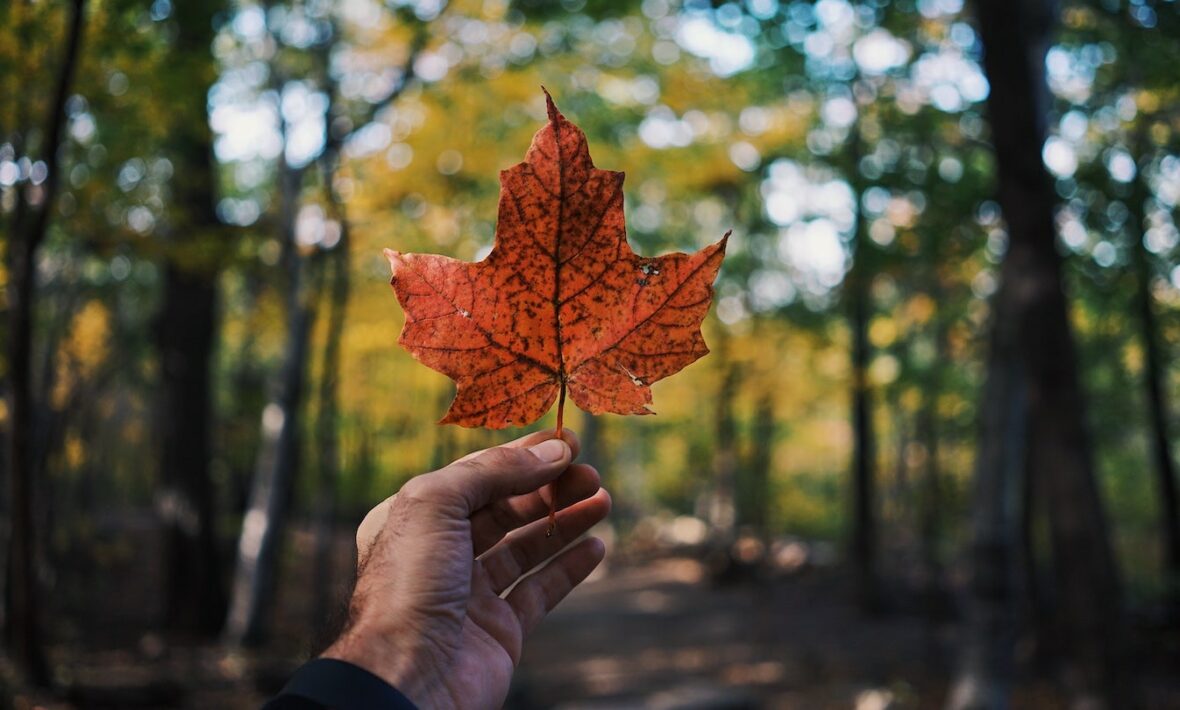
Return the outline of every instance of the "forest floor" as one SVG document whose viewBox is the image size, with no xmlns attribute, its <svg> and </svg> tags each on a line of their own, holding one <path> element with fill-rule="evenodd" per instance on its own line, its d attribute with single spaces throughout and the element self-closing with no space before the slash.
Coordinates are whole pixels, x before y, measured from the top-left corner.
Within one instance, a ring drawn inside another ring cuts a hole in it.
<svg viewBox="0 0 1180 710">
<path fill-rule="evenodd" d="M 624 557 L 621 553 L 564 601 L 529 640 L 506 707 L 515 710 L 550 708 L 572 710 L 649 708 L 689 710 L 741 708 L 852 708 L 862 710 L 942 707 L 957 661 L 960 626 L 951 613 L 936 621 L 917 604 L 908 609 L 886 603 L 883 613 L 866 615 L 852 602 L 850 578 L 836 566 L 794 565 L 790 571 L 713 574 L 701 555 L 665 554 Z M 275 639 L 263 654 L 232 653 L 215 645 L 187 643 L 137 631 L 130 617 L 138 604 L 133 593 L 123 598 L 123 609 L 92 617 L 93 624 L 53 650 L 55 670 L 66 691 L 17 697 L 15 707 L 56 709 L 117 707 L 256 708 L 311 651 L 301 619 L 308 619 L 310 579 L 291 564 L 293 580 L 285 585 Z M 1170 677 L 1166 659 L 1144 669 L 1149 708 L 1180 708 L 1180 678 Z M 1064 708 L 1052 686 L 1044 681 L 1028 681 L 1019 686 L 1017 708 Z M 341 550 L 349 550 L 350 540 L 341 539 Z M 308 541 L 296 539 L 296 552 Z M 145 613 L 146 595 L 137 610 Z"/>
</svg>

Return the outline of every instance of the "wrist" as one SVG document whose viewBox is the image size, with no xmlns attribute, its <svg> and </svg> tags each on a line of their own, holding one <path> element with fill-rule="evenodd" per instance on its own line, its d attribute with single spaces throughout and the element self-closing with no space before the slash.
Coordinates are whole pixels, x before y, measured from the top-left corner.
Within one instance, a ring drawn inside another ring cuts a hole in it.
<svg viewBox="0 0 1180 710">
<path fill-rule="evenodd" d="M 431 661 L 424 649 L 415 648 L 414 644 L 397 642 L 400 634 L 371 630 L 363 626 L 354 626 L 343 633 L 320 657 L 346 661 L 376 675 L 399 691 L 418 707 L 441 707 L 434 696 L 441 687 L 441 680 L 435 663 Z"/>
</svg>

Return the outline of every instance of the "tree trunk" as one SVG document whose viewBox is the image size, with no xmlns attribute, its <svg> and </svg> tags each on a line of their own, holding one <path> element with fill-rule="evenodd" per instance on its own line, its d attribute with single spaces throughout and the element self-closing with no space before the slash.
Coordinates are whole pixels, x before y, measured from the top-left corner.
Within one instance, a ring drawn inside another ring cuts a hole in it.
<svg viewBox="0 0 1180 710">
<path fill-rule="evenodd" d="M 328 256 L 325 267 L 331 270 L 327 330 L 319 392 L 320 409 L 316 435 L 319 456 L 316 501 L 313 512 L 314 541 L 313 564 L 316 582 L 312 605 L 313 624 L 322 625 L 330 615 L 333 599 L 331 564 L 336 511 L 336 490 L 340 475 L 339 414 L 338 377 L 340 369 L 340 346 L 350 289 L 349 222 L 334 185 L 339 165 L 340 152 L 346 136 L 334 128 L 337 118 L 343 118 L 338 84 L 331 74 L 331 44 L 324 43 L 316 54 L 329 102 L 324 134 L 324 149 L 319 160 L 324 197 L 340 230 L 339 241 Z M 426 34 L 417 30 L 402 72 L 402 79 L 384 100 L 370 106 L 370 112 L 357 127 L 363 127 L 377 115 L 378 109 L 389 106 L 399 97 L 413 77 L 413 62 L 425 41 Z M 339 29 L 336 20 L 331 17 L 331 36 L 338 37 Z"/>
<path fill-rule="evenodd" d="M 724 341 L 718 349 L 723 370 L 720 388 L 717 395 L 714 419 L 715 425 L 715 444 L 713 464 L 715 486 L 709 511 L 709 520 L 721 542 L 727 546 L 734 540 L 736 533 L 736 483 L 738 460 L 733 406 L 740 374 L 738 366 L 729 361 L 726 356 L 728 348 Z"/>
<path fill-rule="evenodd" d="M 581 428 L 578 432 L 581 448 L 578 460 L 592 466 L 598 468 L 606 458 L 603 454 L 602 429 L 602 419 L 584 411 L 581 422 Z"/>
<path fill-rule="evenodd" d="M 340 240 L 327 257 L 330 272 L 324 276 L 330 280 L 326 335 L 322 359 L 322 370 L 318 397 L 320 405 L 316 437 L 319 456 L 314 513 L 315 544 L 314 559 L 316 586 L 312 608 L 314 623 L 322 623 L 329 615 L 333 603 L 332 546 L 335 523 L 336 491 L 340 477 L 339 410 L 338 382 L 340 370 L 340 348 L 350 288 L 349 257 L 349 224 L 339 203 L 332 194 L 331 180 L 335 172 L 334 166 L 325 170 L 325 191 L 329 192 L 334 216 L 340 226 Z"/>
<path fill-rule="evenodd" d="M 225 513 L 233 517 L 244 515 L 249 501 L 249 493 L 260 433 L 252 428 L 256 423 L 258 414 L 269 401 L 267 373 L 258 353 L 258 334 L 256 328 L 249 328 L 244 334 L 240 345 L 228 359 L 232 364 L 227 376 L 233 396 L 232 401 L 219 413 L 223 419 L 218 423 L 226 429 L 221 442 L 222 450 L 219 454 L 229 462 L 230 476 L 223 499 L 228 501 Z M 243 269 L 244 284 L 242 288 L 244 301 L 239 307 L 244 314 L 256 313 L 264 291 L 267 276 L 252 268 Z"/>
<path fill-rule="evenodd" d="M 854 124 L 849 140 L 851 181 L 858 206 L 853 241 L 853 264 L 846 280 L 851 348 L 852 389 L 851 394 L 851 415 L 853 434 L 853 451 L 851 471 L 851 511 L 849 551 L 855 578 L 855 594 L 859 607 L 866 612 L 877 612 L 880 603 L 876 563 L 876 527 L 875 494 L 876 443 L 872 417 L 872 397 L 868 377 L 871 348 L 868 337 L 868 328 L 871 312 L 869 289 L 869 267 L 867 263 L 867 225 L 858 203 L 865 187 L 859 181 L 859 162 L 861 150 L 858 124 Z"/>
<path fill-rule="evenodd" d="M 1026 399 L 1027 379 L 1023 365 L 1014 351 L 1014 322 L 1009 319 L 1012 310 L 1010 290 L 1000 290 L 993 304 L 994 312 L 986 382 L 980 410 L 980 429 L 972 510 L 971 578 L 968 593 L 969 628 L 964 653 L 964 665 L 947 705 L 956 710 L 1007 709 L 1012 690 L 1015 599 L 1018 591 L 1020 506 L 1025 468 L 1023 451 L 1026 445 L 1028 408 Z"/>
<path fill-rule="evenodd" d="M 298 207 L 302 170 L 291 169 L 280 157 L 280 218 L 287 270 L 287 340 L 282 368 L 271 400 L 263 410 L 260 445 L 248 508 L 244 517 L 239 542 L 229 611 L 223 636 L 232 645 L 256 646 L 265 639 L 269 623 L 268 611 L 276 584 L 279 554 L 298 467 L 300 416 L 313 312 L 313 292 L 309 258 L 300 255 L 294 240 L 294 221 Z"/>
<path fill-rule="evenodd" d="M 927 598 L 924 606 L 928 612 L 934 613 L 939 609 L 942 583 L 942 563 L 939 551 L 939 540 L 941 533 L 942 490 L 939 451 L 938 403 L 943 383 L 943 364 L 947 357 L 947 324 L 939 305 L 944 297 L 936 256 L 936 261 L 931 278 L 930 297 L 935 306 L 931 318 L 933 325 L 934 354 L 925 378 L 921 407 L 916 418 L 916 437 L 923 447 L 925 455 L 918 495 L 918 529 L 924 581 L 923 595 Z"/>
<path fill-rule="evenodd" d="M 737 435 L 734 406 L 741 375 L 740 366 L 729 358 L 730 347 L 726 339 L 722 339 L 717 349 L 718 363 L 722 369 L 720 386 L 716 396 L 713 418 L 714 425 L 713 484 L 708 507 L 708 521 L 713 531 L 714 537 L 709 563 L 714 581 L 725 583 L 741 580 L 750 570 L 749 561 L 740 558 L 735 543 L 738 537 L 738 525 L 741 521 L 741 490 L 739 486 L 739 465 Z"/>
<path fill-rule="evenodd" d="M 318 398 L 321 405 L 317 422 L 318 476 L 315 487 L 316 501 L 313 512 L 314 524 L 314 565 L 316 585 L 312 607 L 313 619 L 318 624 L 329 615 L 333 600 L 332 549 L 336 506 L 336 490 L 340 477 L 339 417 L 338 380 L 340 369 L 340 341 L 348 295 L 347 252 L 331 255 L 334 264 L 328 312 L 328 325 L 322 360 L 322 370 Z M 343 250 L 343 240 L 335 249 Z"/>
<path fill-rule="evenodd" d="M 183 87 L 168 149 L 175 163 L 173 224 L 168 228 L 170 255 L 164 267 L 162 303 L 156 322 L 156 342 L 160 364 L 159 418 L 161 491 L 157 505 L 164 524 L 165 624 L 171 630 L 208 635 L 216 634 L 224 618 L 226 603 L 216 532 L 215 493 L 210 475 L 212 407 L 211 363 L 217 335 L 217 263 L 186 263 L 183 246 L 208 240 L 222 229 L 215 211 L 217 175 L 207 114 L 207 95 L 217 72 L 211 50 L 216 3 L 184 3 L 177 5 L 175 61 L 185 64 L 197 83 Z"/>
<path fill-rule="evenodd" d="M 164 524 L 165 614 L 168 629 L 205 635 L 216 633 L 225 614 L 225 599 L 216 533 L 213 485 L 209 471 L 212 410 L 210 366 L 216 331 L 216 283 L 212 274 L 195 274 L 172 262 L 164 267 L 164 293 L 156 337 L 160 360 L 160 473 L 162 484 L 158 507 Z"/>
<path fill-rule="evenodd" d="M 9 404 L 10 434 L 8 440 L 10 526 L 8 542 L 6 604 L 7 642 L 14 659 L 31 684 L 41 687 L 49 683 L 49 675 L 42 645 L 40 605 L 35 557 L 35 528 L 33 487 L 35 406 L 31 396 L 31 366 L 32 312 L 35 242 L 19 232 L 19 224 L 11 237 L 8 253 L 8 364 L 10 381 Z"/>
<path fill-rule="evenodd" d="M 767 540 L 771 533 L 770 527 L 772 499 L 771 482 L 776 425 L 773 392 L 767 388 L 759 397 L 755 409 L 755 416 L 752 429 L 752 446 L 747 475 L 746 512 L 743 516 L 745 522 L 749 524 L 760 537 Z"/>
<path fill-rule="evenodd" d="M 41 156 L 50 168 L 43 186 L 17 186 L 17 201 L 9 231 L 7 257 L 8 336 L 9 418 L 11 424 L 8 442 L 10 524 L 5 616 L 8 647 L 18 667 L 31 685 L 47 686 L 51 678 L 42 645 L 44 641 L 37 579 L 34 488 L 36 406 L 32 396 L 33 377 L 31 362 L 36 253 L 46 234 L 60 179 L 65 105 L 72 88 L 80 53 L 85 16 L 85 0 L 74 0 L 55 88 L 41 136 Z"/>
<path fill-rule="evenodd" d="M 1019 584 L 1019 499 L 1024 475 L 1036 476 L 1049 523 L 1056 595 L 1052 628 L 1067 657 L 1066 683 L 1075 700 L 1109 708 L 1128 701 L 1121 683 L 1116 629 L 1119 615 L 1117 571 L 1108 542 L 1086 431 L 1084 406 L 1055 239 L 1053 189 L 1039 155 L 1046 133 L 1047 105 L 1044 60 L 1057 10 L 1047 1 L 998 0 L 977 5 L 991 91 L 988 104 L 998 168 L 998 198 L 1009 229 L 1009 244 L 994 305 L 991 351 L 982 411 L 973 524 L 973 577 L 971 587 L 971 626 L 965 668 L 950 701 L 953 708 L 1007 707 L 1011 689 L 1015 599 Z"/>
<path fill-rule="evenodd" d="M 913 523 L 913 512 L 911 502 L 913 484 L 910 479 L 910 463 L 908 451 L 917 438 L 917 422 L 911 422 L 901 401 L 902 388 L 896 384 L 886 389 L 886 406 L 891 418 L 895 443 L 893 447 L 893 475 L 888 495 L 881 500 L 880 521 L 887 531 L 890 525 L 896 533 L 900 531 L 904 537 Z M 899 360 L 905 359 L 905 352 L 894 351 Z"/>
<path fill-rule="evenodd" d="M 1131 218 L 1132 257 L 1137 289 L 1136 302 L 1141 328 L 1145 356 L 1144 378 L 1150 417 L 1149 429 L 1161 510 L 1161 534 L 1163 541 L 1163 572 L 1165 601 L 1172 612 L 1180 611 L 1180 503 L 1178 499 L 1175 464 L 1171 452 L 1169 432 L 1169 413 L 1164 384 L 1164 374 L 1167 370 L 1166 358 L 1158 338 L 1159 329 L 1151 289 L 1152 274 L 1149 255 L 1143 240 L 1144 204 L 1150 194 L 1143 175 L 1137 174 L 1131 201 Z M 1137 142 L 1140 156 L 1148 142 L 1141 137 Z"/>
</svg>

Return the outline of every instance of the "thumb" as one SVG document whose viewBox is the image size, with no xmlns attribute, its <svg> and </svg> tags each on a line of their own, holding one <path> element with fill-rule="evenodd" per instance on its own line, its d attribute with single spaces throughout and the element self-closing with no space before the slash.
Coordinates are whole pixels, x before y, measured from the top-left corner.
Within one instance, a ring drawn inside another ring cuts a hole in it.
<svg viewBox="0 0 1180 710">
<path fill-rule="evenodd" d="M 501 446 L 486 450 L 473 457 L 455 462 L 436 472 L 420 477 L 423 497 L 435 497 L 460 506 L 461 517 L 466 517 L 495 500 L 506 497 L 531 492 L 556 479 L 569 465 L 573 455 L 567 443 L 559 439 L 548 439 L 528 448 Z"/>
</svg>

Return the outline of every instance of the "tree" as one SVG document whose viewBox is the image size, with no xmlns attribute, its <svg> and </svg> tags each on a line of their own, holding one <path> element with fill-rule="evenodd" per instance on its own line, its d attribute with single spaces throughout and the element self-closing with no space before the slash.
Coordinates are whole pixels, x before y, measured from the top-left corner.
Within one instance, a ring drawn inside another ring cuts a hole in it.
<svg viewBox="0 0 1180 710">
<path fill-rule="evenodd" d="M 949 703 L 956 708 L 1006 707 L 1011 690 L 1014 608 L 1020 589 L 1018 536 L 1020 495 L 1026 475 L 1030 477 L 1048 515 L 1057 595 L 1051 625 L 1070 668 L 1070 690 L 1079 698 L 1113 707 L 1121 696 L 1116 629 L 1119 615 L 1117 573 L 1109 543 L 1086 432 L 1085 412 L 1055 237 L 1053 189 L 1040 155 L 1047 132 L 1047 94 L 1044 59 L 1056 15 L 1052 3 L 1011 1 L 980 4 L 977 9 L 990 92 L 988 106 L 998 170 L 998 200 L 1008 226 L 1008 244 L 993 305 L 991 341 L 981 415 L 973 523 L 970 635 L 965 666 Z"/>
<path fill-rule="evenodd" d="M 743 521 L 749 524 L 757 535 L 765 540 L 770 538 L 773 509 L 771 502 L 772 488 L 770 484 L 774 467 L 773 452 L 777 426 L 774 400 L 771 390 L 766 389 L 756 399 L 751 435 L 751 448 L 746 467 L 745 490 L 746 505 Z"/>
<path fill-rule="evenodd" d="M 335 187 L 344 132 L 331 128 L 344 116 L 338 83 L 327 70 L 331 58 L 325 51 L 319 58 L 326 76 L 330 120 L 325 122 L 324 149 L 319 159 L 321 185 L 328 218 L 333 221 L 339 234 L 337 243 L 326 256 L 325 282 L 326 335 L 322 347 L 320 381 L 317 393 L 319 408 L 316 424 L 316 444 L 319 454 L 317 463 L 316 500 L 313 513 L 315 530 L 313 565 L 317 582 L 312 605 L 313 620 L 319 623 L 329 615 L 331 600 L 331 555 L 335 519 L 336 495 L 341 473 L 339 430 L 340 425 L 339 376 L 341 364 L 341 345 L 350 290 L 350 226 L 344 202 Z M 340 31 L 333 21 L 333 34 Z"/>
<path fill-rule="evenodd" d="M 944 361 L 947 357 L 947 318 L 940 305 L 946 297 L 946 290 L 943 286 L 939 255 L 946 252 L 940 248 L 940 235 L 934 234 L 928 240 L 928 252 L 932 260 L 928 273 L 927 294 L 934 308 L 931 318 L 932 359 L 927 365 L 922 384 L 922 400 L 915 424 L 915 436 L 924 448 L 924 464 L 918 491 L 918 530 L 925 583 L 926 612 L 933 615 L 938 608 L 942 582 L 942 565 L 939 553 L 943 500 L 939 450 L 940 435 L 938 405 L 943 388 Z"/>
<path fill-rule="evenodd" d="M 1167 366 L 1166 351 L 1159 338 L 1159 329 L 1152 289 L 1154 278 L 1150 255 L 1145 243 L 1146 203 L 1151 193 L 1143 167 L 1137 169 L 1131 191 L 1129 231 L 1132 242 L 1131 254 L 1136 290 L 1135 300 L 1140 323 L 1144 354 L 1144 378 L 1149 414 L 1149 434 L 1155 466 L 1155 475 L 1160 505 L 1160 523 L 1163 546 L 1163 574 L 1166 600 L 1173 612 L 1180 611 L 1180 496 L 1177 491 L 1177 472 L 1172 456 L 1169 432 L 1169 410 L 1165 386 Z M 1136 155 L 1143 156 L 1146 152 L 1145 129 L 1139 128 Z"/>
<path fill-rule="evenodd" d="M 60 180 L 61 154 L 66 108 L 78 62 L 86 13 L 85 0 L 73 0 L 51 97 L 40 130 L 20 125 L 14 139 L 17 155 L 38 155 L 47 170 L 41 185 L 30 183 L 17 189 L 16 204 L 9 219 L 7 261 L 9 402 L 10 431 L 8 440 L 10 528 L 5 615 L 9 648 L 30 683 L 40 686 L 51 681 L 42 646 L 43 636 L 35 555 L 36 537 L 34 518 L 35 423 L 36 411 L 32 397 L 33 377 L 31 354 L 36 254 L 46 235 Z M 28 14 L 32 9 L 26 6 L 16 11 Z M 18 22 L 31 20 L 22 13 Z M 24 30 L 32 31 L 31 22 Z"/>
<path fill-rule="evenodd" d="M 876 439 L 873 424 L 873 403 L 868 374 L 871 351 L 868 334 L 871 311 L 869 282 L 871 275 L 867 222 L 859 205 L 864 189 L 860 179 L 859 166 L 861 154 L 859 123 L 853 123 L 848 140 L 853 193 L 858 204 L 853 236 L 853 264 L 846 281 L 851 350 L 852 392 L 851 411 L 853 438 L 851 496 L 852 500 L 850 554 L 856 577 L 855 592 L 861 608 L 866 611 L 875 611 L 879 604 L 879 586 L 876 569 Z"/>
<path fill-rule="evenodd" d="M 283 360 L 270 400 L 262 412 L 262 434 L 248 506 L 239 539 L 231 600 L 222 636 L 232 644 L 256 645 L 266 637 L 267 625 L 266 608 L 276 586 L 279 554 L 299 468 L 301 418 L 315 302 L 322 287 L 325 254 L 337 249 L 336 260 L 347 260 L 346 241 L 321 239 L 310 249 L 298 243 L 296 218 L 302 210 L 304 176 L 310 162 L 293 165 L 285 150 L 278 158 L 278 240 L 284 250 L 281 262 L 286 277 L 285 290 L 286 321 Z M 334 44 L 342 39 L 336 22 L 325 18 L 328 29 L 317 44 L 318 72 L 313 78 L 330 93 L 324 139 L 320 152 L 325 190 L 332 191 L 341 149 L 351 135 L 348 125 L 359 130 L 373 122 L 382 110 L 393 104 L 414 80 L 413 64 L 427 37 L 421 26 L 417 26 L 396 82 L 381 100 L 365 104 L 356 120 L 344 116 L 334 89 L 329 59 Z M 274 90 L 280 98 L 295 80 L 281 64 L 283 56 L 274 57 L 271 68 Z M 334 328 L 339 329 L 348 286 L 337 275 L 330 314 Z M 321 404 L 327 404 L 329 421 L 334 416 L 332 408 L 332 384 L 321 391 Z M 287 145 L 288 126 L 285 118 L 279 118 L 283 146 Z M 340 236 L 346 236 L 347 223 L 333 223 Z M 335 197 L 328 198 L 332 211 L 341 214 Z M 278 32 L 270 28 L 267 34 L 278 44 Z M 336 373 L 325 370 L 324 377 L 335 377 Z M 318 229 L 324 229 L 327 223 L 321 219 Z M 329 434 L 329 449 L 334 445 Z"/>
<path fill-rule="evenodd" d="M 219 2 L 179 3 L 175 9 L 176 39 L 172 49 L 172 72 L 187 79 L 166 81 L 165 90 L 175 94 L 173 124 L 165 150 L 175 164 L 172 218 L 165 232 L 167 257 L 163 269 L 163 295 L 154 330 L 160 363 L 159 424 L 161 494 L 159 507 L 167 538 L 164 550 L 166 624 L 172 629 L 210 634 L 217 632 L 224 617 L 225 599 L 217 537 L 214 488 L 209 472 L 212 417 L 211 360 L 218 329 L 217 286 L 223 227 L 215 211 L 217 175 L 207 112 L 207 95 L 217 73 L 211 49 Z"/>
<path fill-rule="evenodd" d="M 721 380 L 716 394 L 714 414 L 714 453 L 712 465 L 715 486 L 712 495 L 709 523 L 713 526 L 721 544 L 725 547 L 726 559 L 729 563 L 729 548 L 736 536 L 737 508 L 738 446 L 734 404 L 742 373 L 739 365 L 733 361 L 728 341 L 723 339 L 714 354 L 721 371 Z"/>
<path fill-rule="evenodd" d="M 301 416 L 316 288 L 310 257 L 301 253 L 297 243 L 295 221 L 299 208 L 304 170 L 290 165 L 285 157 L 279 156 L 279 237 L 283 250 L 282 262 L 286 276 L 286 342 L 281 369 L 272 387 L 271 397 L 262 413 L 262 433 L 248 505 L 243 521 L 228 612 L 223 635 L 232 644 L 257 645 L 265 638 L 267 623 L 266 609 L 276 583 L 279 551 L 299 465 Z"/>
<path fill-rule="evenodd" d="M 1160 268 L 1152 251 L 1161 249 L 1150 237 L 1152 218 L 1157 218 L 1167 209 L 1151 184 L 1161 158 L 1166 155 L 1167 141 L 1157 130 L 1175 118 L 1175 90 L 1174 69 L 1180 54 L 1173 39 L 1180 26 L 1180 16 L 1162 5 L 1115 7 L 1090 2 L 1079 4 L 1086 21 L 1073 23 L 1066 38 L 1074 45 L 1100 44 L 1114 48 L 1119 60 L 1097 77 L 1089 107 L 1094 114 L 1134 101 L 1135 113 L 1108 132 L 1109 147 L 1101 155 L 1127 158 L 1125 172 L 1116 173 L 1109 163 L 1095 160 L 1080 178 L 1108 197 L 1106 203 L 1125 204 L 1127 216 L 1123 228 L 1129 244 L 1128 277 L 1134 283 L 1133 303 L 1143 355 L 1142 381 L 1147 408 L 1147 431 L 1160 510 L 1160 533 L 1163 553 L 1162 566 L 1166 601 L 1173 610 L 1180 610 L 1180 495 L 1177 491 L 1177 474 L 1169 433 L 1170 410 L 1167 382 L 1169 360 L 1166 342 L 1161 342 L 1159 310 L 1154 288 Z M 1090 210 L 1100 212 L 1096 204 Z"/>
</svg>

